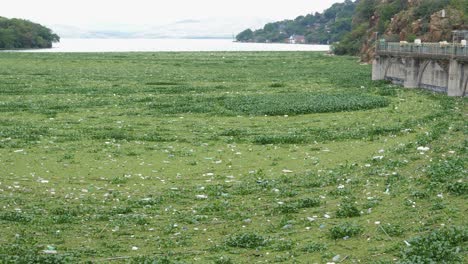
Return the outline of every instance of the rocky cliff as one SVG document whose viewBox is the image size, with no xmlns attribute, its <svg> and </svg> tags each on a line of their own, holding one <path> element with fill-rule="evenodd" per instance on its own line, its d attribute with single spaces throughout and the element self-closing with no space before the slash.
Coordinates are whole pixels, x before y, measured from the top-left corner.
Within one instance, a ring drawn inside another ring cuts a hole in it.
<svg viewBox="0 0 468 264">
<path fill-rule="evenodd" d="M 342 3 L 334 5 L 322 13 L 311 14 L 298 17 L 294 21 L 288 20 L 267 24 L 264 28 L 254 31 L 249 29 L 244 31 L 237 36 L 238 41 L 261 42 L 282 42 L 286 38 L 292 35 L 305 35 L 307 43 L 333 43 L 334 53 L 340 55 L 360 55 L 363 61 L 370 61 L 375 53 L 375 41 L 382 38 L 388 41 L 407 41 L 411 42 L 418 38 L 425 42 L 452 41 L 452 30 L 468 30 L 468 0 L 347 0 Z"/>
<path fill-rule="evenodd" d="M 453 1 L 443 0 L 378 0 L 375 5 L 372 13 L 367 22 L 367 29 L 364 35 L 362 45 L 360 51 L 362 61 L 370 61 L 375 53 L 375 40 L 383 38 L 388 41 L 404 41 L 413 42 L 416 38 L 420 39 L 424 42 L 452 41 L 452 30 L 468 30 L 468 25 L 466 17 L 466 10 L 468 6 L 468 0 Z M 384 12 L 392 5 L 402 8 L 401 10 L 395 9 L 396 12 L 390 16 Z M 359 19 L 354 25 L 359 24 Z"/>
</svg>

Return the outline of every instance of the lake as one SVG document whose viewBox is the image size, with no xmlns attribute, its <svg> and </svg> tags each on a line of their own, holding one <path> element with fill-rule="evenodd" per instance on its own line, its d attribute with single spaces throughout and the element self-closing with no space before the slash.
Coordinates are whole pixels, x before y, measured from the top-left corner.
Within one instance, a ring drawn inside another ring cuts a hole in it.
<svg viewBox="0 0 468 264">
<path fill-rule="evenodd" d="M 326 45 L 283 44 L 261 43 L 242 43 L 234 42 L 230 39 L 62 39 L 60 43 L 55 43 L 53 49 L 27 50 L 22 50 L 19 52 L 162 52 L 203 51 L 328 51 L 330 46 Z"/>
</svg>

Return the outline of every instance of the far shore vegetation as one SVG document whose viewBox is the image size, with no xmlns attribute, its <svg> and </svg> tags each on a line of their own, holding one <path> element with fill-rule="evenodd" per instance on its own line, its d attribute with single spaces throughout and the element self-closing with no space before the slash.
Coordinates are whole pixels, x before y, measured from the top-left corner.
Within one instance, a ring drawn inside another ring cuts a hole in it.
<svg viewBox="0 0 468 264">
<path fill-rule="evenodd" d="M 0 17 L 0 49 L 21 49 L 44 48 L 51 48 L 53 43 L 60 41 L 60 37 L 52 32 L 51 29 L 30 21 L 21 19 L 11 19 Z"/>
</svg>

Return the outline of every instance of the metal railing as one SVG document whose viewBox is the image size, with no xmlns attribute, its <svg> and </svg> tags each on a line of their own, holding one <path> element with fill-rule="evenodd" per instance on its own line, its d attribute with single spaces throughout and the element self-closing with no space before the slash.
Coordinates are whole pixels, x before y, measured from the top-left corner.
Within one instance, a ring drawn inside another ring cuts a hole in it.
<svg viewBox="0 0 468 264">
<path fill-rule="evenodd" d="M 429 56 L 450 57 L 461 58 L 468 59 L 468 46 L 463 46 L 460 44 L 451 44 L 429 43 L 413 44 L 415 43 L 394 43 L 382 42 L 377 45 L 377 54 L 393 54 L 412 55 Z"/>
</svg>

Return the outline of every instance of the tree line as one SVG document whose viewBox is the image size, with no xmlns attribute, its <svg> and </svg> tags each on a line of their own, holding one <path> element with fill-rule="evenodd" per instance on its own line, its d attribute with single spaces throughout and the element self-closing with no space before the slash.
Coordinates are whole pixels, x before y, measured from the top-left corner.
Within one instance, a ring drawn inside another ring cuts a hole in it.
<svg viewBox="0 0 468 264">
<path fill-rule="evenodd" d="M 53 43 L 60 41 L 60 37 L 52 32 L 52 30 L 39 24 L 27 20 L 19 19 L 11 19 L 0 17 L 0 49 L 19 49 L 42 48 L 51 48 Z"/>
<path fill-rule="evenodd" d="M 444 29 L 444 37 L 454 29 L 468 29 L 468 0 L 424 0 L 420 1 L 398 0 L 347 0 L 342 3 L 336 3 L 322 13 L 309 14 L 305 16 L 300 16 L 293 20 L 285 20 L 266 24 L 263 28 L 255 30 L 247 29 L 235 36 L 238 42 L 283 42 L 292 35 L 305 35 L 306 43 L 315 44 L 332 44 L 335 54 L 359 55 L 366 51 L 375 39 L 375 32 L 379 32 L 379 36 L 390 41 L 397 41 L 404 40 L 411 41 L 418 37 L 430 34 L 431 15 L 443 9 L 449 10 L 452 16 L 449 20 L 449 24 Z M 394 17 L 400 17 L 405 25 L 392 24 Z M 411 27 L 413 22 L 420 24 L 420 28 L 415 33 Z M 404 36 L 395 34 L 395 30 L 409 32 Z"/>
<path fill-rule="evenodd" d="M 340 37 L 351 30 L 353 14 L 357 4 L 351 0 L 347 0 L 343 3 L 336 3 L 322 13 L 309 14 L 305 16 L 300 16 L 292 20 L 285 20 L 267 24 L 261 29 L 255 30 L 247 29 L 236 36 L 237 41 L 246 42 L 283 42 L 292 35 L 304 35 L 307 43 L 326 44 L 337 41 L 342 38 Z"/>
</svg>

